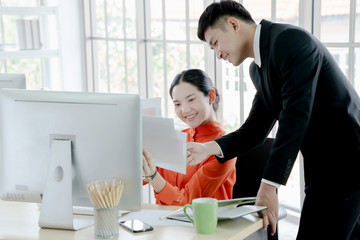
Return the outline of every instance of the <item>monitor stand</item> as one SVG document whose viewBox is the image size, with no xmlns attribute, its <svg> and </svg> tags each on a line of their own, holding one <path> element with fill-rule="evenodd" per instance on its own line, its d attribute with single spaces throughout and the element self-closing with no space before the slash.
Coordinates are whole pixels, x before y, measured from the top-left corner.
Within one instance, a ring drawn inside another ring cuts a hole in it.
<svg viewBox="0 0 360 240">
<path fill-rule="evenodd" d="M 51 149 L 49 167 L 46 185 L 40 209 L 39 226 L 42 228 L 51 228 L 73 230 L 78 230 L 89 226 L 94 223 L 94 218 L 87 216 L 73 216 L 72 191 L 72 157 L 71 140 L 55 140 L 54 138 L 51 142 Z"/>
</svg>

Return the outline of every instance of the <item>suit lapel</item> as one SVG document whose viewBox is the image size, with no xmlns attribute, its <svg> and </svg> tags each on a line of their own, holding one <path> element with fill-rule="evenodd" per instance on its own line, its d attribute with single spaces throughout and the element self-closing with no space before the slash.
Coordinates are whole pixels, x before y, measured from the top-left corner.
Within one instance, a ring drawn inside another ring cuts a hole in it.
<svg viewBox="0 0 360 240">
<path fill-rule="evenodd" d="M 257 66 L 255 62 L 253 61 L 250 66 L 250 75 L 254 85 L 258 93 L 263 100 L 268 109 L 271 109 L 271 105 L 269 105 L 269 101 L 267 95 L 264 91 L 265 90 L 264 83 L 263 73 L 261 69 Z"/>
<path fill-rule="evenodd" d="M 270 36 L 269 38 L 270 32 L 271 22 L 270 22 L 266 20 L 263 20 L 259 23 L 261 24 L 260 45 L 261 69 L 256 66 L 258 69 L 262 74 L 262 79 L 261 84 L 263 91 L 264 98 L 267 103 L 266 103 L 269 107 L 270 109 L 274 110 L 274 104 L 271 92 L 271 83 L 269 77 L 268 65 L 269 61 L 269 42 Z"/>
</svg>

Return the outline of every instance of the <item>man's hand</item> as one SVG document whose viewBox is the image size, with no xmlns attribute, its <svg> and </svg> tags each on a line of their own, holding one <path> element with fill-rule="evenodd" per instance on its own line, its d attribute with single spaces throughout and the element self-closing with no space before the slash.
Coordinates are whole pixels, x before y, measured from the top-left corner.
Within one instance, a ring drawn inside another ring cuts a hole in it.
<svg viewBox="0 0 360 240">
<path fill-rule="evenodd" d="M 265 206 L 268 208 L 265 210 L 260 212 L 259 214 L 263 219 L 264 224 L 263 227 L 265 231 L 270 223 L 271 227 L 271 235 L 274 235 L 276 231 L 276 226 L 278 218 L 278 211 L 279 207 L 278 202 L 278 198 L 276 192 L 276 187 L 270 185 L 262 182 L 260 186 L 259 190 L 257 194 L 257 202 L 254 204 L 260 206 Z"/>
<path fill-rule="evenodd" d="M 192 142 L 188 142 L 187 145 L 187 164 L 190 166 L 195 165 L 200 163 L 208 157 L 208 156 L 213 155 L 218 155 L 222 154 L 221 150 L 219 146 L 215 141 L 211 141 L 211 142 L 202 143 Z"/>
<path fill-rule="evenodd" d="M 187 164 L 190 166 L 195 165 L 200 163 L 208 157 L 207 150 L 205 143 L 192 142 L 188 142 L 187 145 Z"/>
</svg>

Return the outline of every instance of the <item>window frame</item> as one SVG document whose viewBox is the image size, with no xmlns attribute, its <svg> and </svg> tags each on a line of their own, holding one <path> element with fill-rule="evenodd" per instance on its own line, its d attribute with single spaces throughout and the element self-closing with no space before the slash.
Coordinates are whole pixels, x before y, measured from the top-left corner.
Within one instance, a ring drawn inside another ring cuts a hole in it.
<svg viewBox="0 0 360 240">
<path fill-rule="evenodd" d="M 138 91 L 141 97 L 146 98 L 150 98 L 154 95 L 150 87 L 153 82 L 152 75 L 152 50 L 150 46 L 153 43 L 162 43 L 164 54 L 164 66 L 166 66 L 166 44 L 171 43 L 177 43 L 186 44 L 186 51 L 187 59 L 186 66 L 190 67 L 189 53 L 191 44 L 207 44 L 198 42 L 189 39 L 189 12 L 188 7 L 191 0 L 184 0 L 187 7 L 186 20 L 186 28 L 187 36 L 185 40 L 177 41 L 164 39 L 166 28 L 163 28 L 163 39 L 149 39 L 151 28 L 146 24 L 150 22 L 149 10 L 150 6 L 150 0 L 135 0 L 136 7 L 137 21 L 136 25 L 137 37 L 136 37 L 138 64 Z M 91 19 L 90 13 L 95 10 L 90 5 L 96 0 L 84 0 L 85 29 L 86 41 L 87 83 L 87 91 L 97 91 L 96 85 L 97 77 L 96 75 L 97 67 L 93 60 L 97 58 L 93 41 L 97 38 L 92 38 L 94 31 L 93 19 Z M 315 0 L 299 0 L 298 25 L 318 37 L 320 32 L 321 6 L 321 1 Z M 323 43 L 327 47 L 345 47 L 349 48 L 349 79 L 354 85 L 354 63 L 355 49 L 360 47 L 360 43 L 355 43 L 355 31 L 356 1 L 360 0 L 351 0 L 349 43 Z M 228 81 L 223 76 L 223 62 L 217 59 L 215 54 L 209 47 L 205 47 L 204 55 L 205 61 L 205 70 L 214 82 L 221 95 L 223 91 L 223 81 Z M 239 125 L 243 124 L 246 119 L 244 108 L 245 101 L 244 90 L 245 92 L 244 71 L 249 71 L 245 68 L 243 63 L 238 68 L 239 104 L 240 102 L 239 117 L 240 121 Z M 300 153 L 299 155 L 300 186 L 299 187 L 300 206 L 302 206 L 305 195 L 304 190 L 304 182 L 303 159 Z M 163 112 L 164 117 L 168 117 L 168 111 L 167 76 L 165 67 L 164 74 L 164 94 L 165 108 Z M 271 21 L 276 21 L 276 8 L 277 0 L 271 0 Z M 221 104 L 218 113 L 218 120 L 222 122 L 224 117 Z M 296 212 L 301 212 L 298 208 L 293 206 L 280 203 L 285 207 Z M 204 6 L 211 4 L 215 0 L 204 0 Z M 165 18 L 165 6 L 163 9 L 163 27 L 166 23 Z M 270 136 L 274 137 L 276 132 L 276 125 L 274 130 Z M 161 0 L 163 5 L 166 5 L 166 0 Z M 149 200 L 152 192 L 149 189 Z M 126 0 L 122 0 L 124 4 Z M 230 89 L 232 85 L 230 82 Z M 241 0 L 238 2 L 243 3 Z"/>
</svg>

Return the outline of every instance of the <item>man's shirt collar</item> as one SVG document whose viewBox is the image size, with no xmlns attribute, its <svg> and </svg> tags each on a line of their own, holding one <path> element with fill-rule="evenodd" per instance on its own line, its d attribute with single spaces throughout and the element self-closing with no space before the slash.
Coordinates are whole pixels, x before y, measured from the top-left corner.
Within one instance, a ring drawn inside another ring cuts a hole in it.
<svg viewBox="0 0 360 240">
<path fill-rule="evenodd" d="M 256 28 L 256 29 L 254 37 L 254 42 L 253 46 L 254 50 L 254 60 L 256 64 L 260 67 L 261 67 L 261 63 L 260 50 L 260 38 L 261 26 L 259 23 Z"/>
</svg>

